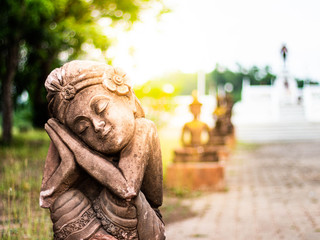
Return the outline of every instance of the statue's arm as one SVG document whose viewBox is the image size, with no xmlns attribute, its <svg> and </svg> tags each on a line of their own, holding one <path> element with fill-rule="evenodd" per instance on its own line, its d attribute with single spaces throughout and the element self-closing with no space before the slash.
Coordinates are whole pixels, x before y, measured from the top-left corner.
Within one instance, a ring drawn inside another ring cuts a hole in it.
<svg viewBox="0 0 320 240">
<path fill-rule="evenodd" d="M 153 122 L 144 118 L 137 118 L 136 121 L 136 125 L 135 134 L 130 144 L 123 150 L 121 154 L 119 163 L 119 167 L 124 175 L 130 190 L 131 197 L 136 197 L 141 189 L 142 182 L 146 182 L 146 179 L 150 180 L 150 174 L 152 179 L 151 181 L 153 185 L 156 185 L 157 176 L 158 172 L 149 170 L 153 168 L 156 168 L 154 159 L 158 157 L 157 156 L 159 151 L 161 155 L 160 144 L 158 144 L 158 138 L 156 132 L 156 128 Z M 161 168 L 162 167 L 161 156 L 160 157 Z M 157 152 L 153 151 L 158 148 Z M 161 170 L 161 178 L 162 176 L 162 168 Z"/>
<path fill-rule="evenodd" d="M 148 127 L 148 132 L 147 130 L 148 137 L 145 139 L 148 139 L 149 153 L 147 165 L 144 174 L 142 184 L 140 189 L 148 200 L 152 207 L 156 208 L 162 205 L 163 195 L 163 180 L 162 163 L 161 148 L 159 139 L 157 131 L 155 124 L 151 121 L 146 119 L 143 119 Z"/>
<path fill-rule="evenodd" d="M 185 140 L 185 136 L 186 132 L 189 132 L 189 127 L 188 129 L 187 125 L 183 125 L 185 126 L 183 127 L 180 139 L 182 143 L 183 146 L 188 144 L 186 142 Z"/>
<path fill-rule="evenodd" d="M 47 131 L 51 130 L 57 133 L 60 139 L 73 153 L 78 164 L 83 168 L 94 178 L 113 192 L 120 197 L 124 199 L 130 199 L 136 195 L 138 190 L 139 191 L 145 168 L 145 163 L 142 162 L 146 160 L 146 157 L 143 153 L 145 150 L 145 146 L 141 145 L 140 152 L 138 153 L 134 153 L 131 147 L 128 147 L 121 156 L 121 158 L 127 159 L 131 158 L 131 153 L 135 161 L 132 159 L 130 164 L 126 165 L 120 160 L 119 166 L 120 170 L 104 157 L 89 149 L 88 149 L 86 145 L 80 141 L 62 125 L 57 122 L 56 120 L 50 119 L 46 126 Z M 135 154 L 142 154 L 138 157 L 135 157 Z M 129 179 L 131 177 L 134 179 Z"/>
<path fill-rule="evenodd" d="M 206 130 L 209 134 L 210 130 L 210 128 L 207 124 L 203 125 L 205 126 L 205 132 Z"/>
</svg>

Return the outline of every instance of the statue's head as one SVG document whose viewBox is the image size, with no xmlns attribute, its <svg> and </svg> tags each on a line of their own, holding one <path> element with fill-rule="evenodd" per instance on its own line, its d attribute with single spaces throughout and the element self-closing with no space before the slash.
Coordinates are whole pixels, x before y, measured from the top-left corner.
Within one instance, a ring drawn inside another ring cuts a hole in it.
<svg viewBox="0 0 320 240">
<path fill-rule="evenodd" d="M 129 83 L 125 73 L 121 70 L 102 63 L 87 61 L 72 61 L 52 71 L 46 81 L 45 86 L 48 92 L 47 96 L 49 111 L 53 117 L 57 119 L 66 126 L 84 142 L 93 149 L 102 153 L 107 154 L 117 153 L 126 146 L 133 136 L 135 128 L 135 118 L 144 117 L 144 112 Z"/>
<path fill-rule="evenodd" d="M 193 115 L 196 120 L 199 116 L 201 112 L 201 109 L 202 105 L 199 101 L 198 99 L 197 92 L 195 89 L 192 93 L 193 101 L 189 106 L 190 111 Z"/>
</svg>

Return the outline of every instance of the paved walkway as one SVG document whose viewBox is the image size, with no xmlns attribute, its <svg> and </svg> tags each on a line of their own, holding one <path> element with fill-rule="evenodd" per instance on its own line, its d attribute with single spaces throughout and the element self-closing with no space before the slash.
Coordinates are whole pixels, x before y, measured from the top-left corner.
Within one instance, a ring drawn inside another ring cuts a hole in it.
<svg viewBox="0 0 320 240">
<path fill-rule="evenodd" d="M 292 240 L 300 239 L 311 240 L 320 240 L 320 143 L 290 143 L 284 144 L 262 145 L 252 150 L 247 149 L 238 150 L 227 165 L 227 173 L 228 191 L 224 193 L 215 193 L 191 200 L 186 200 L 184 204 L 190 204 L 194 210 L 199 213 L 196 217 L 168 225 L 166 229 L 168 240 L 186 240 L 190 239 L 209 240 L 275 240 L 279 239 Z"/>
</svg>

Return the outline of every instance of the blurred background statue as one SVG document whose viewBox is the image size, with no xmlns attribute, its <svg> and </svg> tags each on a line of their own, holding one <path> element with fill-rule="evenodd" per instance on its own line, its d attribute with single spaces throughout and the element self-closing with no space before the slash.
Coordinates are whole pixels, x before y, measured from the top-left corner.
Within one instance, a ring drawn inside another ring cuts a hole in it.
<svg viewBox="0 0 320 240">
<path fill-rule="evenodd" d="M 234 127 L 231 120 L 232 115 L 233 101 L 231 96 L 230 95 L 227 95 L 223 96 L 217 96 L 217 105 L 215 110 L 214 110 L 213 114 L 215 121 L 215 126 L 212 130 L 210 136 L 210 144 L 213 145 L 223 145 L 227 144 L 228 140 L 234 138 Z"/>
<path fill-rule="evenodd" d="M 285 67 L 287 55 L 288 51 L 286 46 L 284 43 L 281 49 L 281 53 L 284 63 L 284 67 Z"/>
<path fill-rule="evenodd" d="M 199 118 L 201 111 L 202 103 L 199 102 L 197 94 L 197 90 L 192 92 L 193 102 L 189 105 L 189 109 L 193 116 L 193 120 L 185 124 L 182 129 L 181 139 L 182 147 L 178 148 L 174 150 L 175 155 L 174 162 L 193 162 L 214 161 L 218 161 L 217 152 L 208 148 L 207 146 L 209 139 L 210 130 L 209 126 L 205 123 L 199 120 Z"/>
<path fill-rule="evenodd" d="M 190 111 L 193 115 L 194 119 L 183 126 L 181 138 L 182 146 L 174 150 L 174 157 L 173 162 L 167 167 L 166 180 L 166 187 L 177 189 L 200 190 L 220 190 L 225 187 L 224 174 L 224 166 L 219 161 L 219 149 L 213 146 L 209 145 L 209 135 L 211 130 L 207 124 L 199 120 L 202 104 L 198 101 L 197 92 L 193 91 L 192 95 L 193 101 L 189 106 Z"/>
<path fill-rule="evenodd" d="M 208 125 L 205 123 L 199 120 L 201 109 L 202 104 L 199 101 L 197 95 L 197 91 L 193 91 L 192 95 L 193 97 L 193 101 L 189 106 L 190 111 L 194 117 L 193 120 L 185 124 L 182 130 L 181 140 L 183 145 L 184 146 L 188 146 L 195 147 L 199 146 L 204 145 L 206 144 L 208 140 L 203 140 L 203 135 L 205 134 L 209 135 L 210 130 Z M 190 133 L 190 139 L 189 143 L 186 139 L 186 135 Z"/>
</svg>

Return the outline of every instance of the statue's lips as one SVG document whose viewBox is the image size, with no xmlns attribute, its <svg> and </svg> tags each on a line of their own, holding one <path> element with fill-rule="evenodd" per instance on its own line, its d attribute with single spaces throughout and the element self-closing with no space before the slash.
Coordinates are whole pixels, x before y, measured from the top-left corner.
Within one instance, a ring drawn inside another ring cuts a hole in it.
<svg viewBox="0 0 320 240">
<path fill-rule="evenodd" d="M 104 129 L 101 133 L 100 138 L 104 139 L 102 138 L 104 138 L 111 132 L 112 128 L 110 125 L 109 127 L 105 128 Z"/>
</svg>

